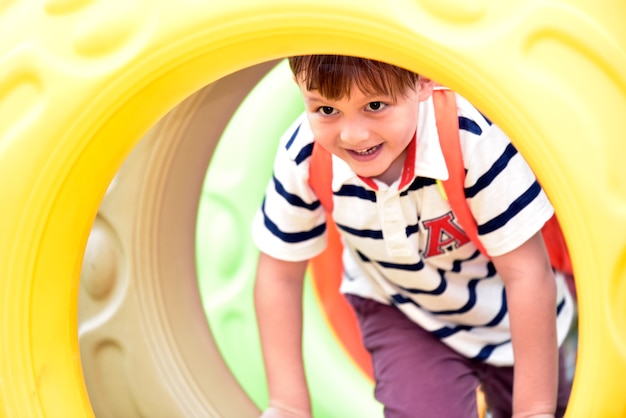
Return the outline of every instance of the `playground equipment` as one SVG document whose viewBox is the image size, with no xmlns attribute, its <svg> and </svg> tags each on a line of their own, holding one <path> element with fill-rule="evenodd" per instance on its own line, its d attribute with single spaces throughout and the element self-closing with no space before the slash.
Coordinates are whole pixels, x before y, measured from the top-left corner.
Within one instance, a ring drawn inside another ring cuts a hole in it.
<svg viewBox="0 0 626 418">
<path fill-rule="evenodd" d="M 127 406 L 145 415 L 252 417 L 259 411 L 225 365 L 205 321 L 196 282 L 194 253 L 195 223 L 203 173 L 225 121 L 211 111 L 232 112 L 269 66 L 257 73 L 258 65 L 289 55 L 305 53 L 336 53 L 366 56 L 414 69 L 460 92 L 505 129 L 536 172 L 557 209 L 574 261 L 580 310 L 579 359 L 568 416 L 621 417 L 626 411 L 620 380 L 626 370 L 626 167 L 622 162 L 626 149 L 618 122 L 626 110 L 626 5 L 608 1 L 575 0 L 548 2 L 465 2 L 460 0 L 328 1 L 234 0 L 230 2 L 48 0 L 44 2 L 12 0 L 0 5 L 0 176 L 3 203 L 0 207 L 0 314 L 3 348 L 0 354 L 0 414 L 9 417 L 93 416 L 79 359 L 78 328 L 79 276 L 91 277 L 84 290 L 100 303 L 88 308 L 81 330 L 85 336 L 112 312 L 111 298 L 122 301 L 123 289 L 133 287 L 136 306 L 126 332 L 144 338 L 139 346 L 82 343 L 98 352 L 100 369 L 85 370 L 85 379 L 130 368 L 136 355 L 146 357 L 142 372 L 115 389 Z M 107 188 L 112 195 L 125 190 L 136 205 L 128 216 L 116 218 L 105 197 Z M 125 183 L 124 161 L 139 154 L 150 155 L 134 168 L 146 172 L 141 184 Z M 208 121 L 212 127 L 205 148 L 197 148 L 182 139 Z M 105 251 L 110 262 L 91 271 L 84 262 Z M 137 389 L 155 379 L 172 382 L 149 394 Z M 171 142 L 160 142 L 164 131 Z"/>
</svg>

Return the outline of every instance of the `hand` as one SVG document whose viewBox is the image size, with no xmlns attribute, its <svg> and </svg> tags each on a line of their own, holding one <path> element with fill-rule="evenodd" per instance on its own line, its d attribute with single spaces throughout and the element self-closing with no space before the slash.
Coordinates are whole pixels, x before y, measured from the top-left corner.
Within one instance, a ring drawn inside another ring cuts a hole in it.
<svg viewBox="0 0 626 418">
<path fill-rule="evenodd" d="M 301 410 L 289 407 L 285 405 L 279 404 L 272 402 L 268 408 L 264 411 L 260 418 L 312 418 L 310 411 Z"/>
</svg>

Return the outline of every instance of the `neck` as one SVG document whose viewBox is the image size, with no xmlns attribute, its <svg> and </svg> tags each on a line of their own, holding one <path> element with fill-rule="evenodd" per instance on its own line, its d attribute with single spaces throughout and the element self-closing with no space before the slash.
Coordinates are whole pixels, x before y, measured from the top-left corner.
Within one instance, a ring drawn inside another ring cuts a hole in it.
<svg viewBox="0 0 626 418">
<path fill-rule="evenodd" d="M 407 150 L 406 150 L 396 158 L 385 172 L 378 176 L 374 177 L 375 179 L 388 185 L 388 186 L 400 178 L 403 172 L 404 165 L 406 160 Z"/>
</svg>

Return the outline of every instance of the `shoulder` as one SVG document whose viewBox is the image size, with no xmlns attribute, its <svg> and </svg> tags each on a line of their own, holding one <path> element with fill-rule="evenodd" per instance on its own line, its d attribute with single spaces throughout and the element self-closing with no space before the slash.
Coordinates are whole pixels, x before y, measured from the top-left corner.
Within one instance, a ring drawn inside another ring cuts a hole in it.
<svg viewBox="0 0 626 418">
<path fill-rule="evenodd" d="M 272 190 L 283 194 L 285 199 L 292 203 L 297 200 L 301 200 L 306 203 L 311 203 L 315 198 L 309 184 L 309 173 L 314 140 L 306 115 L 303 114 L 296 119 L 281 137 L 275 157 L 273 169 L 273 181 L 275 186 Z"/>
<path fill-rule="evenodd" d="M 305 114 L 302 114 L 296 119 L 283 135 L 280 141 L 278 155 L 282 155 L 298 165 L 299 165 L 308 160 L 312 153 L 314 138 Z"/>
<path fill-rule="evenodd" d="M 459 129 L 465 132 L 476 136 L 480 136 L 491 129 L 494 126 L 490 120 L 465 98 L 457 93 L 456 95 L 457 109 L 459 120 Z"/>
<path fill-rule="evenodd" d="M 501 129 L 471 103 L 461 95 L 456 94 L 459 125 L 459 133 L 465 167 L 468 169 L 472 161 L 485 159 L 489 160 L 508 147 L 512 146 L 509 138 Z"/>
</svg>

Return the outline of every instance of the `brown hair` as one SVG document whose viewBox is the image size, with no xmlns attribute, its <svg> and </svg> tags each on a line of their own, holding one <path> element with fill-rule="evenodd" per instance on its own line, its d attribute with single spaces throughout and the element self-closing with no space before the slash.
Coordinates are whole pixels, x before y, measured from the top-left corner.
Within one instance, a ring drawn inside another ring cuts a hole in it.
<svg viewBox="0 0 626 418">
<path fill-rule="evenodd" d="M 416 88 L 419 82 L 419 75 L 415 73 L 390 64 L 363 58 L 339 55 L 303 55 L 289 58 L 290 67 L 296 79 L 305 83 L 307 90 L 318 90 L 321 95 L 330 99 L 340 99 L 349 95 L 351 86 L 355 83 L 358 88 L 367 94 L 381 94 L 390 95 L 395 99 L 406 94 L 408 90 Z"/>
</svg>

